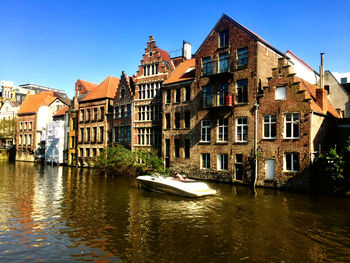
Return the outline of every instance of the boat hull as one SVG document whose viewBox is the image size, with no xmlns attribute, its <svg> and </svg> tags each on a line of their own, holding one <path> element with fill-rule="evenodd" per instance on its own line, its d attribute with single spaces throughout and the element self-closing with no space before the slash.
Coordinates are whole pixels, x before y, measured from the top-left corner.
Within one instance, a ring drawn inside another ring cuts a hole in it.
<svg viewBox="0 0 350 263">
<path fill-rule="evenodd" d="M 216 190 L 211 189 L 204 183 L 191 180 L 183 182 L 167 177 L 139 176 L 137 178 L 140 183 L 143 187 L 153 191 L 160 192 L 168 193 L 181 196 L 188 197 L 197 197 L 216 194 Z"/>
</svg>

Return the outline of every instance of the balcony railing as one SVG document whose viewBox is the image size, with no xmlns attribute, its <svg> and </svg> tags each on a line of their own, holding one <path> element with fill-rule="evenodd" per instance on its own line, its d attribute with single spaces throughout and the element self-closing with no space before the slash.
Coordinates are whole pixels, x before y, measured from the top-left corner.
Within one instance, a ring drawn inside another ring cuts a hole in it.
<svg viewBox="0 0 350 263">
<path fill-rule="evenodd" d="M 226 58 L 222 59 L 209 62 L 203 64 L 202 71 L 202 76 L 208 76 L 216 74 L 224 73 L 233 72 L 233 60 L 229 58 Z"/>
</svg>

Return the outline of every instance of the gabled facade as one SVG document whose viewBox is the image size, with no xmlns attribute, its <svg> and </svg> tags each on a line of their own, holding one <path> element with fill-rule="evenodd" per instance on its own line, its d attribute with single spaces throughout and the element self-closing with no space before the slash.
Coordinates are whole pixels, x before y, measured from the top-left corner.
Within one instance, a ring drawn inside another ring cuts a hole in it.
<svg viewBox="0 0 350 263">
<path fill-rule="evenodd" d="M 325 71 L 324 76 L 324 80 L 325 88 L 328 92 L 327 96 L 332 105 L 335 107 L 344 118 L 350 118 L 350 95 L 346 90 L 343 85 L 341 85 L 333 74 L 329 71 Z"/>
<path fill-rule="evenodd" d="M 67 105 L 59 96 L 52 91 L 46 91 L 33 95 L 27 96 L 18 112 L 17 126 L 16 143 L 17 152 L 16 155 L 16 160 L 23 161 L 38 161 L 43 159 L 45 155 L 45 148 L 46 128 L 47 122 L 52 121 L 53 115 L 59 111 L 63 107 Z"/>
<path fill-rule="evenodd" d="M 257 184 L 265 186 L 301 188 L 309 188 L 309 173 L 308 169 L 320 146 L 326 143 L 331 143 L 332 133 L 335 127 L 335 119 L 340 117 L 327 98 L 327 91 L 296 76 L 292 67 L 285 58 L 279 59 L 278 67 L 272 70 L 272 76 L 269 80 L 268 85 L 264 87 L 264 92 L 259 104 L 257 123 L 257 140 L 258 152 L 257 175 Z"/>
<path fill-rule="evenodd" d="M 239 168 L 252 156 L 254 148 L 254 106 L 257 101 L 258 90 L 262 89 L 271 73 L 271 68 L 276 67 L 278 58 L 284 55 L 251 31 L 224 14 L 219 20 L 195 54 L 195 78 L 191 94 L 191 135 L 192 133 L 190 152 L 191 157 L 187 164 L 180 167 L 176 163 L 170 165 L 171 169 L 176 169 L 197 178 L 203 178 L 221 181 L 243 181 Z"/>
<path fill-rule="evenodd" d="M 120 144 L 124 145 L 128 149 L 132 150 L 132 136 L 133 112 L 134 90 L 135 90 L 133 78 L 126 75 L 124 70 L 120 78 L 120 82 L 115 94 L 114 101 L 113 132 L 113 145 Z"/>
<path fill-rule="evenodd" d="M 133 148 L 138 149 L 142 148 L 149 149 L 156 149 L 160 155 L 162 127 L 161 121 L 162 117 L 161 111 L 162 107 L 162 87 L 163 81 L 167 79 L 172 71 L 175 69 L 168 53 L 157 46 L 152 35 L 150 36 L 136 76 L 134 79 L 135 87 L 134 107 L 133 116 L 134 121 L 133 132 Z"/>
<path fill-rule="evenodd" d="M 78 157 L 78 165 L 83 166 L 90 166 L 92 159 L 97 157 L 102 151 L 112 143 L 113 111 L 113 103 L 116 91 L 119 84 L 119 78 L 108 76 L 106 79 L 85 96 L 78 103 L 78 128 L 77 135 L 78 139 L 77 143 Z"/>
</svg>

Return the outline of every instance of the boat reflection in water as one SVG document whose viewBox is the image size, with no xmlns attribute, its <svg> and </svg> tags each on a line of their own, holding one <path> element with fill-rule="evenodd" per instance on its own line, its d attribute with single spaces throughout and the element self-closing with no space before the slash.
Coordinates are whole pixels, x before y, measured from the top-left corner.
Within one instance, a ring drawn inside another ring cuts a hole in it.
<svg viewBox="0 0 350 263">
<path fill-rule="evenodd" d="M 190 179 L 184 179 L 180 180 L 173 177 L 167 177 L 156 174 L 149 176 L 148 175 L 142 176 L 138 176 L 137 179 L 143 187 L 153 191 L 174 194 L 187 197 L 198 197 L 216 194 L 216 190 L 210 189 L 206 183 L 200 182 Z"/>
</svg>

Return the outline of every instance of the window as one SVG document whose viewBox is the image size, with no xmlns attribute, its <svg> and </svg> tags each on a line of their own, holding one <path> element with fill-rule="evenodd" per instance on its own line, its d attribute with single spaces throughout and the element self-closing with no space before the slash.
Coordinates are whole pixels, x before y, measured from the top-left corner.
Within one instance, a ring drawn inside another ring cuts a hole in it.
<svg viewBox="0 0 350 263">
<path fill-rule="evenodd" d="M 243 154 L 236 154 L 235 168 L 236 176 L 236 180 L 243 180 Z"/>
<path fill-rule="evenodd" d="M 285 153 L 285 171 L 291 172 L 295 172 L 299 171 L 299 153 Z"/>
<path fill-rule="evenodd" d="M 217 170 L 228 170 L 228 154 L 218 154 L 217 159 Z"/>
<path fill-rule="evenodd" d="M 82 148 L 80 148 L 80 156 L 83 157 L 84 155 L 84 149 Z"/>
<path fill-rule="evenodd" d="M 219 54 L 219 73 L 226 72 L 228 72 L 228 54 L 226 51 L 225 53 Z"/>
<path fill-rule="evenodd" d="M 240 117 L 236 119 L 236 142 L 247 142 L 248 140 L 248 118 L 246 117 Z"/>
<path fill-rule="evenodd" d="M 80 113 L 80 120 L 81 122 L 84 121 L 84 110 L 81 110 Z"/>
<path fill-rule="evenodd" d="M 165 139 L 165 166 L 166 168 L 170 168 L 170 141 L 169 139 Z"/>
<path fill-rule="evenodd" d="M 140 99 L 144 99 L 153 98 L 156 96 L 161 96 L 160 90 L 161 86 L 161 83 L 159 82 L 155 82 L 153 83 L 143 84 L 139 86 L 139 93 L 140 91 L 139 97 Z"/>
<path fill-rule="evenodd" d="M 123 142 L 125 141 L 125 128 L 124 127 L 120 127 L 120 141 Z"/>
<path fill-rule="evenodd" d="M 201 142 L 210 142 L 211 123 L 211 121 L 209 120 L 202 120 L 201 123 Z"/>
<path fill-rule="evenodd" d="M 347 82 L 347 77 L 343 77 L 345 78 L 341 78 L 340 82 L 342 83 L 340 84 L 346 84 Z"/>
<path fill-rule="evenodd" d="M 127 104 L 127 116 L 131 116 L 131 104 Z"/>
<path fill-rule="evenodd" d="M 94 120 L 97 120 L 97 108 L 94 108 Z"/>
<path fill-rule="evenodd" d="M 83 143 L 84 141 L 84 128 L 80 128 L 80 142 Z"/>
<path fill-rule="evenodd" d="M 122 89 L 121 92 L 121 98 L 124 98 L 125 94 L 125 89 Z"/>
<path fill-rule="evenodd" d="M 171 103 L 171 90 L 167 90 L 166 93 L 166 103 Z"/>
<path fill-rule="evenodd" d="M 71 139 L 71 148 L 74 148 L 75 146 L 75 136 L 72 136 Z"/>
<path fill-rule="evenodd" d="M 264 116 L 263 117 L 263 138 L 266 139 L 275 139 L 276 137 L 276 115 L 266 115 Z"/>
<path fill-rule="evenodd" d="M 129 126 L 127 126 L 127 142 L 131 142 L 131 127 Z"/>
<path fill-rule="evenodd" d="M 203 169 L 210 169 L 210 154 L 208 153 L 202 153 L 201 156 L 201 163 L 200 168 Z"/>
<path fill-rule="evenodd" d="M 227 95 L 228 95 L 228 83 L 220 83 L 219 86 L 219 90 L 217 100 L 217 106 L 222 106 L 226 105 L 226 104 L 225 100 Z"/>
<path fill-rule="evenodd" d="M 184 148 L 185 158 L 190 158 L 190 139 L 185 139 L 185 146 Z"/>
<path fill-rule="evenodd" d="M 228 30 L 224 30 L 224 31 L 219 32 L 219 48 L 226 47 L 228 46 L 229 40 L 229 32 Z"/>
<path fill-rule="evenodd" d="M 115 108 L 115 119 L 118 119 L 119 117 L 119 108 L 117 105 Z"/>
<path fill-rule="evenodd" d="M 19 135 L 19 145 L 22 145 L 22 135 Z"/>
<path fill-rule="evenodd" d="M 23 130 L 23 122 L 20 122 L 20 130 Z"/>
<path fill-rule="evenodd" d="M 88 147 L 86 150 L 86 157 L 90 157 L 90 149 Z"/>
<path fill-rule="evenodd" d="M 178 129 L 180 128 L 180 114 L 181 113 L 177 112 L 175 114 L 175 128 Z"/>
<path fill-rule="evenodd" d="M 26 145 L 27 143 L 27 135 L 25 134 L 24 136 L 23 145 Z"/>
<path fill-rule="evenodd" d="M 151 129 L 149 128 L 139 128 L 138 131 L 138 144 L 141 145 L 151 145 Z"/>
<path fill-rule="evenodd" d="M 202 58 L 202 67 L 203 65 L 202 71 L 202 75 L 211 75 L 212 73 L 212 67 L 211 58 L 209 57 L 204 57 L 206 58 Z"/>
<path fill-rule="evenodd" d="M 158 74 L 158 64 L 149 64 L 151 65 L 146 65 L 142 68 L 144 68 L 144 76 L 148 76 Z M 152 56 L 152 53 L 150 53 L 150 56 Z"/>
<path fill-rule="evenodd" d="M 178 88 L 176 89 L 175 90 L 175 103 L 180 103 L 180 100 L 181 90 L 182 89 Z"/>
<path fill-rule="evenodd" d="M 248 80 L 246 79 L 242 79 L 244 80 L 238 80 L 237 83 L 237 103 L 247 103 L 248 101 Z"/>
<path fill-rule="evenodd" d="M 220 142 L 227 142 L 228 140 L 228 118 L 223 118 L 225 119 L 218 119 L 218 134 L 217 141 Z"/>
<path fill-rule="evenodd" d="M 121 117 L 122 119 L 125 115 L 125 106 L 123 106 L 125 105 L 121 106 Z"/>
<path fill-rule="evenodd" d="M 191 99 L 191 90 L 190 86 L 186 86 L 185 89 L 185 99 L 186 101 L 190 101 Z"/>
<path fill-rule="evenodd" d="M 184 116 L 185 114 L 185 128 L 189 129 L 190 127 L 190 119 L 191 121 L 190 111 L 185 111 Z"/>
<path fill-rule="evenodd" d="M 90 142 L 90 129 L 88 126 L 87 131 L 87 142 Z"/>
<path fill-rule="evenodd" d="M 88 123 L 91 119 L 91 112 L 89 108 L 86 112 L 86 120 Z"/>
<path fill-rule="evenodd" d="M 212 105 L 211 87 L 209 86 L 203 86 L 202 89 L 202 105 L 204 108 L 209 107 Z"/>
<path fill-rule="evenodd" d="M 29 136 L 28 141 L 28 145 L 31 146 L 32 142 L 32 134 L 27 135 Z"/>
<path fill-rule="evenodd" d="M 104 140 L 104 127 L 100 127 L 100 142 L 103 142 Z"/>
<path fill-rule="evenodd" d="M 27 128 L 27 122 L 25 122 L 24 125 L 24 129 L 26 132 Z"/>
<path fill-rule="evenodd" d="M 165 115 L 166 117 L 166 129 L 170 129 L 171 127 L 171 123 L 170 114 L 169 113 Z"/>
<path fill-rule="evenodd" d="M 275 100 L 286 100 L 286 87 L 276 87 L 275 98 Z"/>
<path fill-rule="evenodd" d="M 97 140 L 97 127 L 93 127 L 93 142 L 96 142 Z"/>
<path fill-rule="evenodd" d="M 180 140 L 178 139 L 174 139 L 175 154 L 175 157 L 178 158 L 180 157 Z"/>
<path fill-rule="evenodd" d="M 30 121 L 29 124 L 29 131 L 33 130 L 32 129 L 32 121 Z"/>
<path fill-rule="evenodd" d="M 118 142 L 119 128 L 116 126 L 114 129 L 114 142 Z"/>
<path fill-rule="evenodd" d="M 100 118 L 102 120 L 104 120 L 104 107 L 101 107 L 100 110 L 100 115 L 101 113 Z"/>
<path fill-rule="evenodd" d="M 246 47 L 237 50 L 237 69 L 239 69 L 246 68 L 248 65 L 248 48 Z"/>
<path fill-rule="evenodd" d="M 108 130 L 107 132 L 108 138 L 108 143 L 111 143 L 112 141 L 112 130 Z"/>
<path fill-rule="evenodd" d="M 296 113 L 292 114 L 285 114 L 285 130 L 284 134 L 286 139 L 298 139 L 300 135 L 300 114 Z"/>
<path fill-rule="evenodd" d="M 93 150 L 93 157 L 96 157 L 97 155 L 97 149 L 95 148 L 91 149 Z"/>
</svg>

